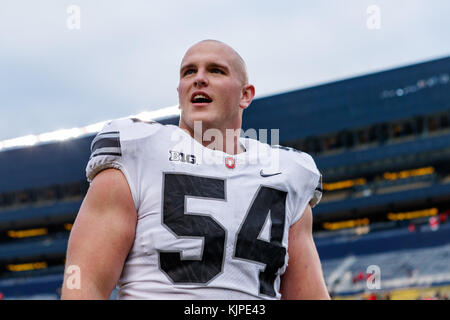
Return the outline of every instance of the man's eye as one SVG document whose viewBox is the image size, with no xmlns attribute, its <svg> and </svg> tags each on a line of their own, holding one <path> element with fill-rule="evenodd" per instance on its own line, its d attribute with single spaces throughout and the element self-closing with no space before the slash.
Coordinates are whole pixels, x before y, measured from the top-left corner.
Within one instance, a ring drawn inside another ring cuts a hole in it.
<svg viewBox="0 0 450 320">
<path fill-rule="evenodd" d="M 224 73 L 221 69 L 215 68 L 211 69 L 212 74 L 213 73 L 217 73 L 224 74 Z"/>
<path fill-rule="evenodd" d="M 187 69 L 183 74 L 185 76 L 193 73 L 196 71 L 193 69 Z"/>
</svg>

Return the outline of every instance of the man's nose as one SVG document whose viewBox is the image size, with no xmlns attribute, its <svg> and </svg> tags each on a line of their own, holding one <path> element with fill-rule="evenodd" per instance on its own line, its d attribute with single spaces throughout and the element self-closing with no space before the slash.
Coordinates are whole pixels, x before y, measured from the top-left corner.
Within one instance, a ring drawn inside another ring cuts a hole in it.
<svg viewBox="0 0 450 320">
<path fill-rule="evenodd" d="M 195 79 L 194 80 L 194 86 L 197 87 L 204 87 L 208 85 L 209 83 L 206 73 L 203 71 L 201 71 L 199 70 L 196 75 Z"/>
</svg>

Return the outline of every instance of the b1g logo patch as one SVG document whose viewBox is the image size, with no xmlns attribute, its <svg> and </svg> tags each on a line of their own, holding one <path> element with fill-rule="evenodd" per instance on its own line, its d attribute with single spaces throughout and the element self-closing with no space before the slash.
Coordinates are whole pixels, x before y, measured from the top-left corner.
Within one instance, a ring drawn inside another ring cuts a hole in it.
<svg viewBox="0 0 450 320">
<path fill-rule="evenodd" d="M 174 151 L 170 150 L 169 153 L 169 161 L 175 161 L 193 164 L 196 164 L 196 159 L 194 155 L 186 154 L 185 154 L 182 152 Z"/>
<path fill-rule="evenodd" d="M 230 169 L 234 169 L 235 167 L 235 159 L 232 157 L 226 157 L 225 160 L 225 166 Z"/>
</svg>

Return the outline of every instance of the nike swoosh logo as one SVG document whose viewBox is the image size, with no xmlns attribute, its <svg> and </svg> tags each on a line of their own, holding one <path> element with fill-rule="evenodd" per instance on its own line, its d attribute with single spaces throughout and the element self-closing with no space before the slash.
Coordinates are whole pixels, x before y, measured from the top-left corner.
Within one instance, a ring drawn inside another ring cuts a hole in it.
<svg viewBox="0 0 450 320">
<path fill-rule="evenodd" d="M 281 174 L 281 172 L 270 174 L 265 174 L 263 173 L 263 169 L 261 169 L 260 173 L 261 177 L 267 177 L 274 176 L 280 174 Z"/>
</svg>

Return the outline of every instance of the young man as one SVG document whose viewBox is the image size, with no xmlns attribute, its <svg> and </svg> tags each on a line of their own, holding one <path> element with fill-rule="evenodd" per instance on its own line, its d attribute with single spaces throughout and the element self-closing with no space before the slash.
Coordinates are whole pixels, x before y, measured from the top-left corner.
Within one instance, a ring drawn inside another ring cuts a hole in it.
<svg viewBox="0 0 450 320">
<path fill-rule="evenodd" d="M 72 229 L 68 246 L 66 268 L 75 266 L 79 273 L 80 286 L 69 286 L 67 274 L 62 291 L 62 299 L 108 299 L 114 288 L 118 285 L 118 298 L 127 299 L 329 299 L 312 234 L 312 208 L 321 198 L 321 176 L 310 155 L 288 148 L 277 148 L 240 136 L 243 110 L 250 105 L 255 93 L 253 85 L 249 84 L 244 60 L 230 47 L 220 41 L 206 40 L 193 45 L 186 53 L 181 64 L 178 91 L 181 113 L 179 126 L 143 122 L 135 119 L 112 120 L 97 136 L 92 143 L 92 154 L 86 169 L 91 184 Z"/>
</svg>

